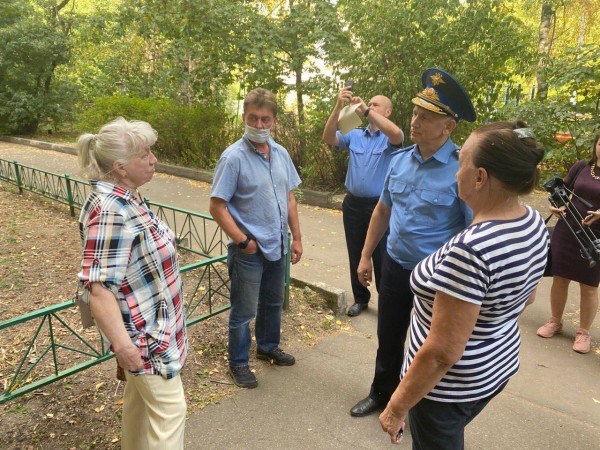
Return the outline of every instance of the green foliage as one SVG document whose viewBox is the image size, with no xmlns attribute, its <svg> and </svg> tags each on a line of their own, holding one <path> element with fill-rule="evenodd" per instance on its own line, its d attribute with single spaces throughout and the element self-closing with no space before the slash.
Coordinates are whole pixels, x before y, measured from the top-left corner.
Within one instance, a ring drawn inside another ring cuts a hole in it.
<svg viewBox="0 0 600 450">
<path fill-rule="evenodd" d="M 526 121 L 535 129 L 537 138 L 546 148 L 546 160 L 544 165 L 547 172 L 555 172 L 564 175 L 574 162 L 580 159 L 586 159 L 590 157 L 591 142 L 595 133 L 600 127 L 599 119 L 600 85 L 600 44 L 569 48 L 564 56 L 551 60 L 546 70 L 545 75 L 550 86 L 548 100 L 524 102 L 517 107 L 504 108 L 496 112 L 495 118 L 513 119 L 518 117 Z M 562 142 L 557 139 L 557 133 L 571 135 L 572 138 Z"/>
<path fill-rule="evenodd" d="M 60 27 L 56 18 L 58 12 L 52 13 L 47 3 L 42 1 L 12 0 L 2 4 L 0 8 L 0 45 L 0 132 L 21 134 L 35 131 L 40 121 L 48 117 L 61 115 L 69 105 L 62 104 L 61 93 L 68 99 L 70 95 L 68 85 L 57 87 L 52 85 L 55 68 L 68 62 L 69 48 L 65 29 Z"/>
<path fill-rule="evenodd" d="M 147 98 L 143 99 L 118 96 L 97 98 L 91 107 L 82 114 L 77 128 L 86 132 L 95 132 L 103 125 L 120 115 L 129 120 L 143 120 L 148 122 L 158 131 L 158 140 L 155 148 L 158 159 L 164 162 L 178 163 L 185 166 L 208 169 L 212 167 L 222 152 L 232 141 L 232 137 L 225 130 L 231 129 L 229 119 L 222 109 L 212 106 L 197 105 L 192 108 L 182 106 L 171 100 Z"/>
<path fill-rule="evenodd" d="M 287 149 L 302 179 L 302 187 L 306 187 L 333 190 L 339 189 L 343 185 L 346 172 L 348 156 L 348 152 L 335 152 L 327 145 L 322 142 L 322 136 L 324 125 L 330 113 L 329 105 L 313 105 L 313 108 L 304 125 L 299 125 L 296 115 L 290 112 L 278 114 L 278 121 L 273 133 L 273 138 Z"/>
<path fill-rule="evenodd" d="M 338 4 L 348 28 L 354 37 L 356 48 L 353 53 L 339 56 L 341 63 L 338 67 L 339 72 L 347 71 L 350 78 L 357 80 L 356 89 L 357 95 L 368 97 L 380 92 L 391 98 L 395 109 L 392 117 L 404 130 L 408 130 L 412 109 L 411 98 L 422 89 L 420 77 L 423 70 L 429 67 L 437 67 L 447 70 L 457 77 L 470 95 L 477 111 L 482 111 L 490 87 L 509 81 L 513 73 L 524 71 L 526 67 L 525 63 L 531 56 L 531 38 L 526 34 L 527 28 L 506 9 L 505 2 L 498 0 L 461 1 L 457 0 L 434 0 L 424 3 L 416 0 L 404 2 L 389 0 L 340 0 Z M 466 127 L 463 134 L 467 134 L 470 128 Z"/>
<path fill-rule="evenodd" d="M 410 99 L 421 89 L 420 76 L 424 68 L 435 66 L 451 71 L 470 93 L 479 116 L 476 124 L 460 123 L 452 138 L 460 145 L 472 129 L 487 120 L 520 115 L 534 125 L 548 150 L 547 170 L 560 170 L 589 152 L 589 136 L 598 120 L 598 38 L 598 0 L 406 0 L 289 0 L 285 1 L 211 0 L 5 0 L 0 3 L 0 127 L 0 133 L 26 133 L 42 124 L 57 129 L 64 122 L 78 122 L 88 132 L 118 115 L 150 121 L 160 132 L 158 150 L 162 159 L 198 167 L 210 167 L 224 148 L 243 133 L 239 118 L 225 116 L 235 110 L 235 102 L 249 90 L 260 85 L 275 91 L 284 107 L 273 135 L 288 149 L 304 181 L 303 186 L 335 189 L 343 186 L 348 152 L 334 152 L 322 143 L 322 131 L 339 89 L 339 79 L 355 79 L 354 92 L 366 101 L 379 92 L 392 98 L 394 109 L 392 118 L 408 135 L 412 106 Z M 497 111 L 495 105 L 506 83 L 531 85 L 538 70 L 538 33 L 542 4 L 551 4 L 555 11 L 552 48 L 543 73 L 550 87 L 547 102 L 529 101 Z M 553 139 L 557 132 L 570 132 L 576 139 L 561 144 Z M 126 97 L 118 96 L 117 82 L 126 87 Z M 573 91 L 577 91 L 577 104 L 569 103 Z"/>
</svg>

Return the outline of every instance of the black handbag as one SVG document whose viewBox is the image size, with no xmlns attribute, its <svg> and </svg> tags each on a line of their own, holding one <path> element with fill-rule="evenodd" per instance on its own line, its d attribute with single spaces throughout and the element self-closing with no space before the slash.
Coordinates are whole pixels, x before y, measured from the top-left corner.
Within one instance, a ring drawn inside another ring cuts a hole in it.
<svg viewBox="0 0 600 450">
<path fill-rule="evenodd" d="M 547 261 L 543 276 L 546 277 L 553 277 L 552 268 L 552 257 L 551 248 L 550 244 L 554 230 L 555 226 L 548 226 L 547 228 L 550 238 L 548 242 L 548 246 Z M 573 189 L 575 182 L 582 169 L 588 165 L 584 163 L 585 164 L 580 164 L 580 166 L 568 186 L 569 191 Z M 546 226 L 550 219 L 554 216 L 551 213 L 545 220 Z"/>
</svg>

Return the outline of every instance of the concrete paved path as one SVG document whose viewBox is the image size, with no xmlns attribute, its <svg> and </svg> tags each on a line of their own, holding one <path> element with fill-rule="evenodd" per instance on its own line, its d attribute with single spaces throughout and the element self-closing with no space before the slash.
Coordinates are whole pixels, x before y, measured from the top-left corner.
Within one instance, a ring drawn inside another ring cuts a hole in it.
<svg viewBox="0 0 600 450">
<path fill-rule="evenodd" d="M 259 387 L 253 390 L 240 390 L 231 398 L 189 416 L 186 431 L 186 449 L 355 449 L 394 448 L 379 427 L 376 415 L 359 419 L 350 417 L 348 411 L 353 404 L 367 394 L 372 376 L 376 346 L 376 305 L 372 305 L 364 314 L 353 319 L 351 332 L 334 335 L 297 355 L 297 365 L 290 367 L 266 367 L 260 372 Z M 563 334 L 549 340 L 536 337 L 535 331 L 549 316 L 549 279 L 541 282 L 537 302 L 528 308 L 521 319 L 522 344 L 521 369 L 504 390 L 466 430 L 466 449 L 523 449 L 530 450 L 561 449 L 600 449 L 600 317 L 592 329 L 593 349 L 589 355 L 578 355 L 571 350 L 578 314 L 578 289 L 572 285 Z M 302 261 L 292 268 L 292 276 L 308 282 L 320 282 L 349 291 L 347 260 L 340 212 L 301 205 L 299 211 L 305 252 Z M 208 210 L 209 184 L 158 174 L 143 192 L 152 199 L 203 212 Z M 75 157 L 31 147 L 0 142 L 0 157 L 60 173 L 77 174 Z M 410 432 L 400 447 L 410 448 Z"/>
</svg>

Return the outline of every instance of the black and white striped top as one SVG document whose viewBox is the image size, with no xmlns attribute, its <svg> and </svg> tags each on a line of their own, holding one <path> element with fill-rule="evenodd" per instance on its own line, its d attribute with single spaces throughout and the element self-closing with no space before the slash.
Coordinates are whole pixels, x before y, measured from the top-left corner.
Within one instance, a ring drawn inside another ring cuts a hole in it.
<svg viewBox="0 0 600 450">
<path fill-rule="evenodd" d="M 436 252 L 420 262 L 411 274 L 411 286 L 415 296 L 415 304 L 411 320 L 410 341 L 402 370 L 402 377 L 406 373 L 416 353 L 429 333 L 432 317 L 433 304 L 436 291 L 440 291 L 464 301 L 480 305 L 479 316 L 460 361 L 453 366 L 426 398 L 442 402 L 465 402 L 489 397 L 518 371 L 520 342 L 517 320 L 531 294 L 541 279 L 546 262 L 548 243 L 548 234 L 543 220 L 535 210 L 527 206 L 526 214 L 515 220 L 496 220 L 483 222 L 472 225 L 457 235 Z"/>
</svg>

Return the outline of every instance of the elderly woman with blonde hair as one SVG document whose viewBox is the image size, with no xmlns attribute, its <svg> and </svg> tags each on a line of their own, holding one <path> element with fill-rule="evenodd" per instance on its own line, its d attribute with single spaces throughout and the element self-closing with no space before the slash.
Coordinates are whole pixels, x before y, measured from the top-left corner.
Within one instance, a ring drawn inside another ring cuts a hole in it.
<svg viewBox="0 0 600 450">
<path fill-rule="evenodd" d="M 125 371 L 127 381 L 125 389 L 122 419 L 122 449 L 183 449 L 184 427 L 187 407 L 179 374 L 186 359 L 187 345 L 182 288 L 174 234 L 148 207 L 138 189 L 153 177 L 157 160 L 150 148 L 157 140 L 157 134 L 148 123 L 117 118 L 101 128 L 97 135 L 84 134 L 78 140 L 78 157 L 81 168 L 90 180 L 93 190 L 83 206 L 79 220 L 83 248 L 82 265 L 79 278 L 89 292 L 89 305 L 95 321 L 102 335 L 110 344 L 119 364 Z"/>
</svg>

